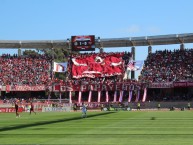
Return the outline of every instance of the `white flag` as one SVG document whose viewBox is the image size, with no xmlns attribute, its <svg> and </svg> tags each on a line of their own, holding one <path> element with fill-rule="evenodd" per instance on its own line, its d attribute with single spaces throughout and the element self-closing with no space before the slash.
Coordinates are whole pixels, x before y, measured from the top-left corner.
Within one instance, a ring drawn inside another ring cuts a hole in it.
<svg viewBox="0 0 193 145">
<path fill-rule="evenodd" d="M 66 62 L 64 63 L 58 63 L 54 62 L 54 67 L 53 71 L 56 72 L 65 72 L 67 69 L 67 63 Z"/>
</svg>

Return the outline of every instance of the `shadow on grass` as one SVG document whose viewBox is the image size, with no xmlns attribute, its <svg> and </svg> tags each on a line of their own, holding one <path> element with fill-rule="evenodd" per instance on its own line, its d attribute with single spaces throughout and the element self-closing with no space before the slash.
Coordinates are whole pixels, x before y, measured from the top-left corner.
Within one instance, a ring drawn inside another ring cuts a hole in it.
<svg viewBox="0 0 193 145">
<path fill-rule="evenodd" d="M 84 118 L 81 118 L 80 116 L 78 117 L 67 118 L 55 120 L 49 121 L 37 122 L 29 124 L 19 125 L 10 127 L 6 127 L 0 128 L 0 132 L 5 131 L 20 129 L 30 127 L 39 126 L 44 125 L 57 123 L 71 121 L 77 120 L 81 120 Z M 115 112 L 105 112 L 103 113 L 95 114 L 87 116 L 87 118 L 90 118 L 98 116 L 102 116 L 114 113 L 117 113 Z"/>
</svg>

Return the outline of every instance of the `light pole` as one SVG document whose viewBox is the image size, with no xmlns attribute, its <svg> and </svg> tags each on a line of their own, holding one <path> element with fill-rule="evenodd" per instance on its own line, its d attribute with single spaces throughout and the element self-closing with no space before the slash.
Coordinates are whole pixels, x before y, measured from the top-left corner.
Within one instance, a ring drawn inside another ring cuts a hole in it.
<svg viewBox="0 0 193 145">
<path fill-rule="evenodd" d="M 102 53 L 104 52 L 104 51 L 103 47 L 101 43 L 100 37 L 98 37 L 98 40 L 97 40 L 99 44 L 99 49 L 100 51 L 98 52 Z"/>
</svg>

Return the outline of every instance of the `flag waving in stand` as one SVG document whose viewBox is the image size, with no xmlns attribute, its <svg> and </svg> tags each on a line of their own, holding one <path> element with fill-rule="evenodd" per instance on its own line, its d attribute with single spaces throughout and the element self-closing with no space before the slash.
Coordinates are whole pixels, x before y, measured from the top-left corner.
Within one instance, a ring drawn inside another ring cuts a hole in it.
<svg viewBox="0 0 193 145">
<path fill-rule="evenodd" d="M 66 62 L 64 63 L 58 63 L 54 62 L 54 65 L 53 72 L 65 72 L 67 69 L 67 63 Z"/>
<path fill-rule="evenodd" d="M 129 77 L 130 71 L 138 71 L 142 69 L 144 62 L 145 61 L 134 61 L 132 58 L 127 65 L 127 67 L 125 71 L 124 78 L 122 79 L 128 79 Z"/>
<path fill-rule="evenodd" d="M 134 71 L 141 70 L 143 65 L 144 61 L 136 61 L 130 60 L 130 61 L 127 66 L 127 69 L 131 70 L 129 71 Z"/>
</svg>

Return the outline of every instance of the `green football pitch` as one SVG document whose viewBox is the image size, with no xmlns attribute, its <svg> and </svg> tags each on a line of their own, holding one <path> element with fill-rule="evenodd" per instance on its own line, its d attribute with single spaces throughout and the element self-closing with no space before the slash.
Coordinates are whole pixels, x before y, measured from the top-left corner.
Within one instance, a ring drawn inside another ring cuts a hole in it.
<svg viewBox="0 0 193 145">
<path fill-rule="evenodd" d="M 44 144 L 55 144 L 78 145 L 193 145 L 193 111 L 137 111 L 103 112 L 88 112 L 88 117 L 84 119 L 81 118 L 81 112 L 58 112 L 40 113 L 29 115 L 29 113 L 22 113 L 20 118 L 16 118 L 14 113 L 0 113 L 0 144 L 37 144 L 35 145 Z"/>
</svg>

